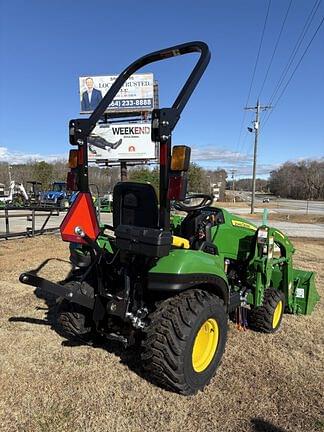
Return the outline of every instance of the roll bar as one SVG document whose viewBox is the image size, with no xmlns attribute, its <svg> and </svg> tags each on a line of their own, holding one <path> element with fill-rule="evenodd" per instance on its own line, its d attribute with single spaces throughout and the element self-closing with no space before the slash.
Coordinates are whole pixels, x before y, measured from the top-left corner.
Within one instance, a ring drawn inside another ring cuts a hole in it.
<svg viewBox="0 0 324 432">
<path fill-rule="evenodd" d="M 118 77 L 105 96 L 91 115 L 89 119 L 90 123 L 96 123 L 103 114 L 127 79 L 139 69 L 151 63 L 159 61 L 176 56 L 196 52 L 200 52 L 200 57 L 197 63 L 172 106 L 172 108 L 177 109 L 179 116 L 204 72 L 210 60 L 210 52 L 208 47 L 204 42 L 196 41 L 170 47 L 148 54 L 140 58 L 127 67 Z"/>
<path fill-rule="evenodd" d="M 170 201 L 168 197 L 168 186 L 170 166 L 171 146 L 171 138 L 172 132 L 180 117 L 180 115 L 194 90 L 203 74 L 210 60 L 210 52 L 206 43 L 199 41 L 194 41 L 166 48 L 146 55 L 140 58 L 128 66 L 118 77 L 88 119 L 81 119 L 71 120 L 69 124 L 70 142 L 73 145 L 78 145 L 81 163 L 78 164 L 77 173 L 77 183 L 79 192 L 89 192 L 88 175 L 88 167 L 87 138 L 95 127 L 97 122 L 104 114 L 106 110 L 122 86 L 132 74 L 142 67 L 154 62 L 177 56 L 196 52 L 200 53 L 199 59 L 190 74 L 181 90 L 175 100 L 171 108 L 155 109 L 152 112 L 152 140 L 160 143 L 160 185 L 159 189 L 160 197 L 160 205 L 159 226 L 164 229 L 169 229 L 170 223 Z"/>
<path fill-rule="evenodd" d="M 176 56 L 197 52 L 201 54 L 196 64 L 173 104 L 172 108 L 176 110 L 179 117 L 205 70 L 210 60 L 210 52 L 207 44 L 201 41 L 193 41 L 156 51 L 146 55 L 138 59 L 128 66 L 118 77 L 88 119 L 71 120 L 70 127 L 76 126 L 78 130 L 74 131 L 72 139 L 71 144 L 78 144 L 77 139 L 83 139 L 89 135 L 98 121 L 103 115 L 110 104 L 128 78 L 139 69 L 149 64 Z"/>
</svg>

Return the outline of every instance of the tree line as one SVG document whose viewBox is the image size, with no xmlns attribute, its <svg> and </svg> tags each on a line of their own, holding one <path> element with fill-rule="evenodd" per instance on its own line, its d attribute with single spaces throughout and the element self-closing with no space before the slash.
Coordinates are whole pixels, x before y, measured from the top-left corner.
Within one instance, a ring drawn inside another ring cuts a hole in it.
<svg viewBox="0 0 324 432">
<path fill-rule="evenodd" d="M 201 167 L 195 163 L 191 163 L 189 168 L 188 175 L 188 191 L 196 193 L 212 193 L 212 185 L 222 181 L 223 187 L 225 189 L 227 173 L 225 170 L 217 169 L 219 170 L 207 170 Z M 151 169 L 144 167 L 134 168 L 130 173 L 129 177 L 131 181 L 146 182 L 150 182 L 158 191 L 159 185 L 159 171 L 158 167 Z"/>
<path fill-rule="evenodd" d="M 8 190 L 10 178 L 17 183 L 22 183 L 27 189 L 27 181 L 37 181 L 42 183 L 42 190 L 50 190 L 54 181 L 66 181 L 67 175 L 69 169 L 66 161 L 59 160 L 51 163 L 43 161 L 37 162 L 29 162 L 25 164 L 20 164 L 10 165 L 4 162 L 0 162 L 0 183 L 6 184 L 5 185 Z M 119 170 L 117 167 L 107 168 L 103 168 L 92 166 L 89 169 L 89 183 L 97 185 L 101 195 L 112 191 L 113 187 L 119 179 Z"/>
<path fill-rule="evenodd" d="M 10 178 L 17 183 L 23 183 L 26 188 L 28 181 L 37 181 L 42 183 L 42 189 L 46 191 L 50 189 L 54 181 L 66 181 L 68 169 L 66 161 L 59 160 L 51 163 L 43 161 L 38 162 L 34 161 L 23 164 L 10 165 L 4 162 L 0 162 L 0 183 L 4 183 L 8 189 Z M 195 163 L 191 163 L 188 175 L 188 190 L 191 192 L 206 193 L 210 193 L 213 184 L 222 181 L 225 190 L 225 181 L 227 174 L 225 170 L 208 170 L 204 169 Z M 89 166 L 89 183 L 97 185 L 101 195 L 112 191 L 114 186 L 120 179 L 120 171 L 119 167 L 102 168 L 95 166 Z M 131 181 L 150 182 L 158 192 L 159 186 L 159 170 L 158 166 L 152 167 L 142 166 L 128 167 L 128 179 Z"/>
<path fill-rule="evenodd" d="M 279 168 L 271 172 L 269 179 L 256 179 L 256 191 L 269 192 L 285 198 L 318 200 L 316 199 L 324 199 L 324 160 L 316 161 L 311 160 L 296 162 L 286 162 Z M 59 160 L 51 163 L 43 161 L 38 162 L 34 161 L 23 164 L 10 165 L 5 162 L 0 162 L 0 183 L 4 183 L 8 189 L 10 177 L 18 183 L 22 183 L 26 186 L 27 181 L 37 181 L 42 183 L 43 190 L 49 190 L 54 181 L 66 181 L 67 173 L 69 169 L 65 161 Z M 227 176 L 227 172 L 221 169 L 215 170 L 206 170 L 195 163 L 191 163 L 188 175 L 188 188 L 189 192 L 212 193 L 212 185 L 222 182 L 224 190 Z M 120 179 L 120 167 L 101 168 L 96 166 L 89 166 L 89 183 L 97 185 L 101 195 L 112 191 L 114 186 Z M 158 190 L 159 184 L 159 168 L 155 167 L 139 166 L 141 167 L 128 167 L 128 179 L 132 181 L 149 182 Z M 235 190 L 251 191 L 252 185 L 251 178 L 235 180 L 234 186 Z M 227 181 L 227 188 L 232 189 L 233 185 L 232 181 Z"/>
<path fill-rule="evenodd" d="M 324 199 L 324 160 L 317 161 L 311 160 L 305 160 L 298 162 L 286 162 L 276 170 L 271 171 L 269 179 L 256 179 L 256 190 L 260 192 L 270 193 L 284 198 L 318 200 Z M 235 191 L 252 191 L 252 178 L 235 179 L 234 186 Z M 233 181 L 231 180 L 227 182 L 227 189 L 233 189 Z"/>
<path fill-rule="evenodd" d="M 234 186 L 233 184 L 233 180 L 228 181 L 227 184 L 227 188 L 233 190 L 233 189 L 237 191 L 251 191 L 252 189 L 252 179 L 250 178 L 241 178 L 243 179 L 238 179 L 234 181 Z M 262 192 L 269 192 L 269 180 L 268 180 L 257 178 L 256 181 L 256 190 Z"/>
<path fill-rule="evenodd" d="M 285 198 L 317 200 L 320 199 L 324 199 L 324 160 L 316 161 L 312 160 L 296 162 L 285 162 L 279 169 L 272 171 L 270 175 L 269 186 L 270 191 L 274 194 Z"/>
</svg>

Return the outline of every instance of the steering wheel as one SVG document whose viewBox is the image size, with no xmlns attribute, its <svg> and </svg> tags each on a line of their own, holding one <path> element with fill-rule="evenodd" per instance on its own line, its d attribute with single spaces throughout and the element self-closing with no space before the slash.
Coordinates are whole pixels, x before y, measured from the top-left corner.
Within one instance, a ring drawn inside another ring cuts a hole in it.
<svg viewBox="0 0 324 432">
<path fill-rule="evenodd" d="M 174 204 L 174 208 L 177 210 L 188 212 L 194 211 L 196 210 L 200 210 L 210 206 L 213 202 L 214 199 L 213 196 L 206 194 L 194 194 L 187 196 L 184 200 L 180 201 L 175 201 Z M 201 199 L 201 201 L 196 205 L 191 205 L 193 206 L 187 205 L 183 202 L 189 200 L 191 201 L 193 199 Z"/>
</svg>

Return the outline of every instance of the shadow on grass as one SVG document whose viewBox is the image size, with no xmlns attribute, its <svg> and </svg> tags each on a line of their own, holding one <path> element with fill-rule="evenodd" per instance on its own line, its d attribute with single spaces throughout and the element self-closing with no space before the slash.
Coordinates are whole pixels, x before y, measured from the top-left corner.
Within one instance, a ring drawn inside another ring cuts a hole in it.
<svg viewBox="0 0 324 432">
<path fill-rule="evenodd" d="M 57 306 L 57 297 L 51 294 L 46 292 L 40 288 L 34 289 L 34 294 L 37 298 L 44 299 L 47 307 L 36 307 L 37 310 L 45 310 L 45 319 L 40 319 L 28 317 L 10 317 L 8 321 L 11 322 L 23 322 L 31 324 L 42 325 L 54 325 Z M 57 258 L 49 258 L 44 261 L 36 268 L 27 272 L 36 276 L 49 262 L 53 261 L 67 263 L 71 264 L 69 261 Z M 68 274 L 67 278 L 57 283 L 63 283 L 67 281 L 70 276 L 70 274 Z"/>
<path fill-rule="evenodd" d="M 36 297 L 45 301 L 46 307 L 36 307 L 37 310 L 43 310 L 45 314 L 44 319 L 35 318 L 24 316 L 14 316 L 9 318 L 8 322 L 22 322 L 30 324 L 49 326 L 64 339 L 61 344 L 65 347 L 90 346 L 96 349 L 102 349 L 119 357 L 122 364 L 124 364 L 131 370 L 144 379 L 148 379 L 143 371 L 140 358 L 140 348 L 139 343 L 126 348 L 119 342 L 109 340 L 103 336 L 97 335 L 92 339 L 88 341 L 84 341 L 65 334 L 61 329 L 57 321 L 57 316 L 59 308 L 59 299 L 54 295 L 39 288 L 34 289 L 34 294 Z M 35 269 L 29 271 L 27 272 L 35 275 L 51 261 L 53 260 L 67 263 L 68 261 L 55 258 L 47 259 Z M 67 283 L 72 277 L 71 271 L 64 280 L 57 282 L 59 284 Z"/>
<path fill-rule="evenodd" d="M 109 340 L 101 336 L 89 342 L 84 342 L 77 339 L 72 338 L 66 339 L 62 342 L 62 346 L 68 347 L 90 346 L 94 349 L 100 349 L 112 354 L 120 358 L 120 362 L 126 366 L 132 371 L 142 378 L 143 378 L 154 384 L 157 384 L 151 380 L 145 373 L 142 367 L 141 359 L 140 355 L 141 351 L 139 344 L 135 344 L 126 348 L 119 342 Z M 68 336 L 62 334 L 59 329 L 55 329 L 57 333 L 65 338 Z"/>
<path fill-rule="evenodd" d="M 286 430 L 282 428 L 278 427 L 267 421 L 263 420 L 259 418 L 254 418 L 251 420 L 252 428 L 253 432 L 286 432 Z"/>
</svg>

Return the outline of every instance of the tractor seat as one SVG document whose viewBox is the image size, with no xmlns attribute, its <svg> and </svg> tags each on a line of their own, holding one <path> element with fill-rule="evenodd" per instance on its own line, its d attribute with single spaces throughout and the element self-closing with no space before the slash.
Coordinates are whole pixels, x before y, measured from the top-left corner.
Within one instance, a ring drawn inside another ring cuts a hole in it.
<svg viewBox="0 0 324 432">
<path fill-rule="evenodd" d="M 159 214 L 158 209 L 158 201 L 154 187 L 150 184 L 130 182 L 118 182 L 114 188 L 113 193 L 113 225 L 115 229 L 120 225 L 128 225 L 149 228 L 158 228 L 158 218 Z"/>
<path fill-rule="evenodd" d="M 120 182 L 116 184 L 113 193 L 113 224 L 115 231 L 117 242 L 117 246 L 122 250 L 141 255 L 160 257 L 168 254 L 171 246 L 179 248 L 189 249 L 189 244 L 188 240 L 177 236 L 172 236 L 170 232 L 161 230 L 158 224 L 158 202 L 154 188 L 151 184 L 147 184 L 131 182 Z"/>
<path fill-rule="evenodd" d="M 139 255 L 147 257 L 157 258 L 168 255 L 171 246 L 172 238 L 171 232 L 160 229 L 158 223 L 158 203 L 155 191 L 152 185 L 132 182 L 119 182 L 115 187 L 113 193 L 113 225 L 115 230 L 116 240 L 116 246 L 123 252 L 132 255 Z"/>
</svg>

